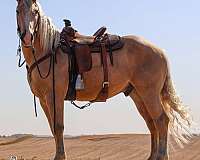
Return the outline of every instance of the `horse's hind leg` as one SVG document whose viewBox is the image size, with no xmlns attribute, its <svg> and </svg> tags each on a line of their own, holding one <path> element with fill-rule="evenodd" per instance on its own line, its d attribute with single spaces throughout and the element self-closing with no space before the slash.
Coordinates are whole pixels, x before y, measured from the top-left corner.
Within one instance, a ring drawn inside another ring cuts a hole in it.
<svg viewBox="0 0 200 160">
<path fill-rule="evenodd" d="M 168 154 L 167 150 L 168 144 L 167 146 L 168 136 L 168 129 L 169 119 L 165 113 L 161 113 L 163 114 L 155 121 L 155 123 L 159 131 L 159 143 L 158 158 L 156 159 L 161 160 L 168 160 Z"/>
<path fill-rule="evenodd" d="M 135 90 L 130 93 L 130 96 L 134 102 L 139 112 L 145 121 L 149 130 L 151 134 L 151 153 L 149 158 L 147 159 L 150 160 L 155 160 L 155 159 L 157 155 L 158 139 L 158 134 L 155 126 L 153 120 L 149 114 L 144 103 L 136 91 Z"/>
<path fill-rule="evenodd" d="M 159 139 L 158 154 L 156 160 L 168 160 L 167 144 L 168 136 L 168 129 L 169 119 L 164 110 L 164 107 L 161 101 L 160 94 L 159 92 L 157 95 L 155 91 L 147 91 L 144 95 L 143 93 L 142 99 L 143 99 L 145 104 L 147 107 L 148 112 L 154 120 L 155 128 L 156 126 L 159 135 Z"/>
</svg>

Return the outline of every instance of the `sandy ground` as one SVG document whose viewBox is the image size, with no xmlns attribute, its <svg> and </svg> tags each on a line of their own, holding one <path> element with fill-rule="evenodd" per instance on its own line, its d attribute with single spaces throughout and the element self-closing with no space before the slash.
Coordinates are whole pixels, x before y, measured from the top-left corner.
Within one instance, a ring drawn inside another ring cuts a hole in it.
<svg viewBox="0 0 200 160">
<path fill-rule="evenodd" d="M 130 135 L 112 135 L 90 136 L 83 136 L 79 137 L 65 138 L 65 147 L 67 155 L 67 160 L 146 160 L 149 154 L 150 146 L 150 139 L 149 135 L 136 135 L 132 134 Z M 8 160 L 11 154 L 12 155 L 18 156 L 18 160 L 19 160 L 20 156 L 24 160 L 47 160 L 52 159 L 55 151 L 54 146 L 54 142 L 53 138 L 50 138 L 25 136 L 18 138 L 0 138 L 0 160 Z M 186 145 L 184 149 L 180 149 L 173 143 L 170 144 L 170 160 L 200 160 L 200 137 L 195 137 L 190 144 Z"/>
</svg>

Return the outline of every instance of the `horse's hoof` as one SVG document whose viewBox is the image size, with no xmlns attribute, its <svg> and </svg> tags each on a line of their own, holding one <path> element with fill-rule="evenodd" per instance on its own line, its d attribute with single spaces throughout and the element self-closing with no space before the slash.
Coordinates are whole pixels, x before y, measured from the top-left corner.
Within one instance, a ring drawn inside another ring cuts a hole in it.
<svg viewBox="0 0 200 160">
<path fill-rule="evenodd" d="M 159 156 L 155 159 L 158 160 L 169 160 L 168 156 Z"/>
<path fill-rule="evenodd" d="M 147 160 L 157 160 L 155 154 L 154 156 L 150 156 Z"/>
<path fill-rule="evenodd" d="M 66 156 L 65 158 L 65 154 L 63 155 L 56 155 L 54 159 L 55 160 L 65 160 Z"/>
</svg>

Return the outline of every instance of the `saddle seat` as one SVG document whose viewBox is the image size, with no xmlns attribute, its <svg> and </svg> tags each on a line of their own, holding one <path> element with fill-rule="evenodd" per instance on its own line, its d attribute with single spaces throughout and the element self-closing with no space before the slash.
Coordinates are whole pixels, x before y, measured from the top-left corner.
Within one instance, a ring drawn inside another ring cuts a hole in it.
<svg viewBox="0 0 200 160">
<path fill-rule="evenodd" d="M 74 40 L 73 38 L 73 41 L 79 44 L 87 44 L 87 45 L 91 44 L 95 41 L 95 37 L 93 36 L 87 36 L 81 35 L 76 33 L 75 38 Z"/>
<path fill-rule="evenodd" d="M 77 32 L 75 34 L 75 39 L 74 37 L 73 41 L 78 43 L 81 44 L 91 44 L 95 42 L 95 40 L 100 39 L 102 37 L 106 30 L 106 27 L 102 27 L 96 31 L 93 35 L 94 36 L 88 36 L 82 35 Z"/>
</svg>

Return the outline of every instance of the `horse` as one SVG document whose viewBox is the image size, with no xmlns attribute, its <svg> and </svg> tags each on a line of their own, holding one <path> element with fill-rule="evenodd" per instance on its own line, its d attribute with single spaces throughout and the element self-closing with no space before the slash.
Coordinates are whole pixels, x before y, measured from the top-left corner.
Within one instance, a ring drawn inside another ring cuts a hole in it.
<svg viewBox="0 0 200 160">
<path fill-rule="evenodd" d="M 189 141 L 187 137 L 190 135 L 190 130 L 191 120 L 189 111 L 184 105 L 177 94 L 171 78 L 168 61 L 163 50 L 157 47 L 146 40 L 136 36 L 131 35 L 120 37 L 124 43 L 124 48 L 113 52 L 113 65 L 108 64 L 109 76 L 109 80 L 108 99 L 124 91 L 128 84 L 132 85 L 134 89 L 129 94 L 136 106 L 139 112 L 143 118 L 151 134 L 151 152 L 148 160 L 169 160 L 168 149 L 168 134 L 170 133 L 179 144 Z M 31 80 L 28 72 L 27 77 L 30 88 L 33 94 L 38 97 L 43 110 L 47 118 L 50 128 L 55 140 L 56 151 L 54 160 L 64 160 L 66 157 L 64 146 L 63 129 L 64 131 L 64 106 L 65 96 L 68 90 L 69 78 L 68 70 L 69 62 L 69 55 L 65 53 L 58 47 L 60 36 L 59 30 L 54 26 L 49 17 L 44 14 L 38 0 L 17 0 L 16 18 L 17 18 L 18 31 L 21 41 L 22 49 L 26 64 L 28 68 L 39 59 L 49 54 L 56 54 L 56 61 L 55 66 L 51 66 L 51 58 L 47 58 L 34 69 L 31 74 Z M 95 99 L 102 87 L 103 76 L 99 53 L 94 53 L 92 56 L 93 65 L 91 70 L 83 74 L 84 79 L 85 89 L 77 91 L 77 101 L 90 101 Z M 53 86 L 52 79 L 55 79 Z"/>
</svg>

